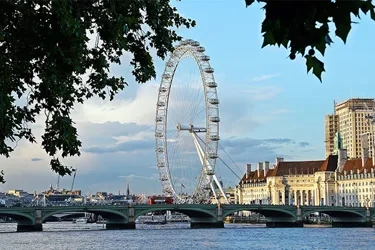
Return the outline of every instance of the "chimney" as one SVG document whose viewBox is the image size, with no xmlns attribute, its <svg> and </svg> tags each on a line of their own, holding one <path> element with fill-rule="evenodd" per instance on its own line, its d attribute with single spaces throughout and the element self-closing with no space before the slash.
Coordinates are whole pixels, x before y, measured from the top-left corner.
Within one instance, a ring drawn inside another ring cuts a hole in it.
<svg viewBox="0 0 375 250">
<path fill-rule="evenodd" d="M 369 158 L 368 145 L 368 135 L 366 134 L 362 134 L 361 137 L 361 147 L 362 163 L 362 167 L 364 166 L 366 162 Z"/>
<path fill-rule="evenodd" d="M 279 162 L 283 162 L 284 160 L 284 158 L 277 157 L 276 160 L 276 166 L 277 166 Z"/>
<path fill-rule="evenodd" d="M 265 161 L 264 164 L 264 175 L 266 178 L 267 173 L 269 169 L 269 161 Z"/>
<path fill-rule="evenodd" d="M 338 161 L 337 163 L 338 167 L 337 165 L 338 172 L 342 172 L 343 169 L 347 161 L 347 150 L 345 149 L 339 149 L 338 152 Z"/>
<path fill-rule="evenodd" d="M 260 177 L 260 173 L 263 169 L 263 163 L 262 162 L 258 162 L 257 171 L 258 169 L 258 179 Z"/>
<path fill-rule="evenodd" d="M 248 179 L 251 171 L 251 164 L 246 164 L 246 179 Z"/>
</svg>

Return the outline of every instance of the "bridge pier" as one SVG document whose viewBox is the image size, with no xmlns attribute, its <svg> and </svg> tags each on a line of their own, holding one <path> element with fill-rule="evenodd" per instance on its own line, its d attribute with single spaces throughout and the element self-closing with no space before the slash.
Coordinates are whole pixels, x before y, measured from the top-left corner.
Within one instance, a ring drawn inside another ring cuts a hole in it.
<svg viewBox="0 0 375 250">
<path fill-rule="evenodd" d="M 221 208 L 219 208 L 219 214 L 218 218 L 210 217 L 191 217 L 190 228 L 194 229 L 195 228 L 224 228 L 224 222 L 222 219 L 221 212 Z"/>
<path fill-rule="evenodd" d="M 279 222 L 269 221 L 271 222 L 266 222 L 266 227 L 273 228 L 284 228 L 299 227 L 303 227 L 303 223 L 302 221 L 290 222 Z"/>
<path fill-rule="evenodd" d="M 43 231 L 43 229 L 42 224 L 27 225 L 23 224 L 18 224 L 17 227 L 17 232 L 32 232 Z"/>
<path fill-rule="evenodd" d="M 128 221 L 124 220 L 118 220 L 108 221 L 106 225 L 106 229 L 109 230 L 123 230 L 136 229 L 134 214 L 134 207 L 130 206 L 128 209 Z"/>
<path fill-rule="evenodd" d="M 35 221 L 29 221 L 19 220 L 17 226 L 17 232 L 32 232 L 43 231 L 43 229 L 41 217 L 42 214 L 40 209 L 36 209 L 35 212 Z"/>
<path fill-rule="evenodd" d="M 106 225 L 106 229 L 109 230 L 123 230 L 136 229 L 135 223 L 134 222 L 130 222 L 128 223 L 107 223 Z"/>
<path fill-rule="evenodd" d="M 190 216 L 191 220 L 190 224 L 190 228 L 194 229 L 201 228 L 224 228 L 223 213 L 220 203 L 216 209 L 216 217 L 206 216 L 208 217 L 196 217 Z"/>
<path fill-rule="evenodd" d="M 192 222 L 191 220 L 190 224 L 190 228 L 194 229 L 201 228 L 224 228 L 224 223 L 223 221 L 219 222 Z"/>
</svg>

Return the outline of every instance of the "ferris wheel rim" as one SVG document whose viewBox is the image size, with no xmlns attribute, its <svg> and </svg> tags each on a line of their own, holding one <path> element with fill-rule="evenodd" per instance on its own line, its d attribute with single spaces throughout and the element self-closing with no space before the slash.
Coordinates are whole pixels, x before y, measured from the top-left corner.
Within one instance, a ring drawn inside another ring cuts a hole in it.
<svg viewBox="0 0 375 250">
<path fill-rule="evenodd" d="M 177 203 L 190 203 L 202 198 L 199 196 L 204 194 L 204 190 L 209 184 L 209 178 L 207 172 L 202 168 L 197 186 L 192 198 L 187 199 L 180 196 L 176 191 L 172 178 L 169 165 L 167 134 L 168 108 L 169 99 L 175 73 L 179 64 L 184 58 L 189 57 L 193 58 L 199 69 L 203 86 L 206 112 L 205 116 L 206 120 L 206 133 L 205 160 L 209 161 L 214 171 L 215 167 L 218 148 L 219 132 L 219 101 L 217 95 L 216 84 L 212 68 L 209 62 L 209 57 L 204 54 L 205 48 L 200 46 L 198 42 L 189 39 L 181 42 L 175 49 L 166 63 L 159 88 L 156 112 L 156 122 L 155 129 L 157 165 L 160 179 L 164 193 L 173 197 Z"/>
</svg>

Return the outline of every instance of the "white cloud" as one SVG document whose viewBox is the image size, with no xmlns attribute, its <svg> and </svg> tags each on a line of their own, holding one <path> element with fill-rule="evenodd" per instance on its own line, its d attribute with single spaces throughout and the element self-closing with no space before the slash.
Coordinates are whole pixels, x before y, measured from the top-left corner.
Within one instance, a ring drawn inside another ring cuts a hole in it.
<svg viewBox="0 0 375 250">
<path fill-rule="evenodd" d="M 134 122 L 140 125 L 154 125 L 158 89 L 158 85 L 147 83 L 148 84 L 141 85 L 136 93 L 135 97 L 129 100 L 116 99 L 111 102 L 109 101 L 104 101 L 97 99 L 87 101 L 78 114 L 74 115 L 80 120 L 98 123 L 113 122 L 130 123 Z M 127 89 L 123 90 L 127 92 Z M 131 86 L 127 88 L 133 87 Z"/>
<path fill-rule="evenodd" d="M 152 132 L 146 131 L 140 131 L 140 132 L 133 135 L 127 136 L 112 137 L 116 140 L 116 144 L 121 144 L 126 142 L 135 141 L 147 140 L 152 138 L 153 140 L 155 133 L 153 130 Z"/>
<path fill-rule="evenodd" d="M 271 112 L 271 114 L 277 115 L 282 114 L 288 113 L 291 112 L 289 109 L 283 108 L 279 108 L 281 109 L 277 109 Z"/>
<path fill-rule="evenodd" d="M 119 178 L 123 178 L 129 180 L 129 181 L 132 180 L 140 179 L 145 180 L 158 180 L 158 175 L 156 174 L 154 174 L 150 176 L 145 176 L 130 174 L 131 175 L 119 176 Z M 157 168 L 155 167 L 154 167 L 155 169 Z"/>
<path fill-rule="evenodd" d="M 245 88 L 244 92 L 245 94 L 249 94 L 251 99 L 252 98 L 255 101 L 260 101 L 267 100 L 271 99 L 283 91 L 279 87 L 273 86 L 259 86 L 251 85 L 246 88 Z"/>
<path fill-rule="evenodd" d="M 280 76 L 280 74 L 265 74 L 267 75 L 263 75 L 255 77 L 251 79 L 251 82 L 257 82 L 264 81 Z"/>
</svg>

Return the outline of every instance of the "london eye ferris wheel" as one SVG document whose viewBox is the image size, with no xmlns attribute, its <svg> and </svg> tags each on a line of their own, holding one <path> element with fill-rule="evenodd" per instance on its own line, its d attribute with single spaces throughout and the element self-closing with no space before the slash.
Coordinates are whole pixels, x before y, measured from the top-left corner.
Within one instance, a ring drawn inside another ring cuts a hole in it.
<svg viewBox="0 0 375 250">
<path fill-rule="evenodd" d="M 155 129 L 157 166 L 163 191 L 168 196 L 173 197 L 176 203 L 209 203 L 212 195 L 217 199 L 221 196 L 227 203 L 227 198 L 221 183 L 215 172 L 216 159 L 218 158 L 219 125 L 220 121 L 219 112 L 219 101 L 217 93 L 217 84 L 214 77 L 214 70 L 210 65 L 210 57 L 205 54 L 205 49 L 196 41 L 189 39 L 181 42 L 174 50 L 166 64 L 159 89 L 156 113 L 156 124 Z M 177 79 L 182 62 L 189 59 L 193 61 L 196 73 L 196 80 L 185 76 L 181 81 Z"/>
</svg>

